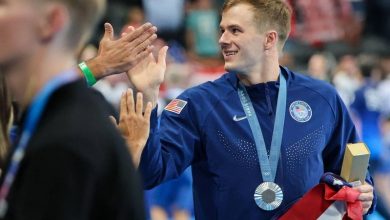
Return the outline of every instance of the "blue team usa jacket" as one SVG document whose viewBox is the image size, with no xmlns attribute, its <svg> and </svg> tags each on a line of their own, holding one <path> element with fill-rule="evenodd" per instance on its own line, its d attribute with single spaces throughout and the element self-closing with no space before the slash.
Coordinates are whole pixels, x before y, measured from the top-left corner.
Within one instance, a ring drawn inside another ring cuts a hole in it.
<svg viewBox="0 0 390 220">
<path fill-rule="evenodd" d="M 153 187 L 162 182 L 179 176 L 188 166 L 192 165 L 195 214 L 196 219 L 241 219 L 272 219 L 284 212 L 298 199 L 310 189 L 318 184 L 323 173 L 328 172 L 339 174 L 346 144 L 358 141 L 357 133 L 345 106 L 332 86 L 322 81 L 298 74 L 281 67 L 281 73 L 285 75 L 287 80 L 287 99 L 285 123 L 280 157 L 275 181 L 284 191 L 284 199 L 280 207 L 272 211 L 265 211 L 256 206 L 253 195 L 257 186 L 263 182 L 254 139 L 238 96 L 238 79 L 235 73 L 227 73 L 215 81 L 205 83 L 187 90 L 169 105 L 162 114 L 160 127 L 157 129 L 157 118 L 155 110 L 151 123 L 151 134 L 142 156 L 140 168 L 147 188 Z M 246 88 L 258 117 L 268 152 L 271 141 L 278 93 L 279 82 L 267 82 Z M 369 175 L 366 181 L 371 182 Z"/>
</svg>

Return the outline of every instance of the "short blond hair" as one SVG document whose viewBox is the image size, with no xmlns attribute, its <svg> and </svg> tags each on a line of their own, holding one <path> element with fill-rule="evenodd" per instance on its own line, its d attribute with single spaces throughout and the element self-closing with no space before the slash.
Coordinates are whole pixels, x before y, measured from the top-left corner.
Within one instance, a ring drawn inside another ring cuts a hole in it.
<svg viewBox="0 0 390 220">
<path fill-rule="evenodd" d="M 86 43 L 99 20 L 101 19 L 105 11 L 106 7 L 106 0 L 39 0 L 45 2 L 58 2 L 64 4 L 68 8 L 70 15 L 71 23 L 67 37 L 68 41 L 68 46 L 72 48 L 79 48 Z"/>
<path fill-rule="evenodd" d="M 241 4 L 246 4 L 250 5 L 253 9 L 255 22 L 257 23 L 261 32 L 271 29 L 275 29 L 278 33 L 280 45 L 282 48 L 287 39 L 291 28 L 291 19 L 292 11 L 288 4 L 281 0 L 226 0 L 224 4 L 222 9 L 222 13 L 226 11 L 236 5 Z"/>
</svg>

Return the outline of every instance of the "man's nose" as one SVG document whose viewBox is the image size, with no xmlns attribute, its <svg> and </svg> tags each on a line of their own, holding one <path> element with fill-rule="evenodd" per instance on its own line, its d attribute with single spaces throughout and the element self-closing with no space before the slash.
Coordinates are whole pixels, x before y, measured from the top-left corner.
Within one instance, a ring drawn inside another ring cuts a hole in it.
<svg viewBox="0 0 390 220">
<path fill-rule="evenodd" d="M 219 43 L 221 46 L 225 45 L 229 43 L 229 37 L 227 33 L 225 32 L 223 33 L 222 33 L 219 39 Z"/>
</svg>

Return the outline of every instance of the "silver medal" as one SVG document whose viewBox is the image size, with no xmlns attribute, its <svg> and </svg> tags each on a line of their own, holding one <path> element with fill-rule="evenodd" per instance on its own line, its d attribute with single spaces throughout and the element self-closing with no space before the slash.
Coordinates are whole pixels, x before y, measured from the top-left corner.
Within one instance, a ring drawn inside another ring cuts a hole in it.
<svg viewBox="0 0 390 220">
<path fill-rule="evenodd" d="M 273 210 L 279 207 L 283 200 L 283 192 L 279 186 L 275 183 L 271 182 L 264 182 L 258 186 L 254 194 L 254 199 L 256 203 L 260 208 L 264 210 L 269 211 Z"/>
</svg>

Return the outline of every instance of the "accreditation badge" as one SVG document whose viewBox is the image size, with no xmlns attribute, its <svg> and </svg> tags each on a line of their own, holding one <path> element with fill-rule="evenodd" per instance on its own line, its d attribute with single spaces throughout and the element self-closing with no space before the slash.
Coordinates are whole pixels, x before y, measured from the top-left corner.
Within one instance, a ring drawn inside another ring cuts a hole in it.
<svg viewBox="0 0 390 220">
<path fill-rule="evenodd" d="M 275 183 L 271 182 L 264 182 L 258 186 L 254 194 L 254 199 L 257 205 L 258 206 L 262 209 L 267 211 L 271 211 L 279 207 L 283 200 L 283 192 L 279 186 Z"/>
</svg>

